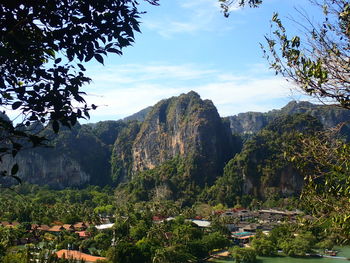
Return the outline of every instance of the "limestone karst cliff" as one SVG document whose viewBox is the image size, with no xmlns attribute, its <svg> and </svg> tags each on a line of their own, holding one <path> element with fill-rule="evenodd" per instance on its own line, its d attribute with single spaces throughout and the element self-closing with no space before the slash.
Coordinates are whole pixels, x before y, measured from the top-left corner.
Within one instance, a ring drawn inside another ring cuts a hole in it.
<svg viewBox="0 0 350 263">
<path fill-rule="evenodd" d="M 166 163 L 158 172 L 158 184 L 176 174 L 177 178 L 171 184 L 194 184 L 192 188 L 210 186 L 222 175 L 224 166 L 236 153 L 241 162 L 234 162 L 235 174 L 238 170 L 243 179 L 243 189 L 245 193 L 266 196 L 265 189 L 288 195 L 300 191 L 303 181 L 292 166 L 283 164 L 283 159 L 275 157 L 278 153 L 281 157 L 280 146 L 272 144 L 282 140 L 278 131 L 275 137 L 268 137 L 269 131 L 265 130 L 278 117 L 304 113 L 317 119 L 325 127 L 332 127 L 343 121 L 350 120 L 348 111 L 333 107 L 316 105 L 306 102 L 291 102 L 280 110 L 274 110 L 267 113 L 258 113 L 248 112 L 225 118 L 220 117 L 214 104 L 209 100 L 202 100 L 196 92 L 191 92 L 175 97 L 165 99 L 129 118 L 117 121 L 105 121 L 94 124 L 77 125 L 72 129 L 62 129 L 57 136 L 48 127 L 43 131 L 51 140 L 49 147 L 32 149 L 21 152 L 15 159 L 2 162 L 2 168 L 10 168 L 16 160 L 20 166 L 19 175 L 26 182 L 47 185 L 58 188 L 90 184 L 101 185 L 118 185 L 129 182 L 138 177 L 140 173 L 154 169 Z M 280 160 L 281 168 L 276 170 L 276 160 Z M 306 118 L 306 122 L 313 120 Z M 165 172 L 169 176 L 162 176 Z M 171 171 L 166 169 L 173 167 Z"/>
<path fill-rule="evenodd" d="M 125 149 L 129 152 L 119 153 L 120 157 L 114 156 L 115 159 L 123 159 L 122 155 L 126 156 L 130 154 L 129 159 L 132 163 L 128 172 L 132 174 L 145 170 L 154 168 L 166 161 L 179 156 L 195 160 L 196 168 L 191 170 L 190 177 L 194 177 L 199 184 L 212 183 L 217 176 L 221 174 L 225 163 L 233 156 L 232 140 L 229 128 L 221 119 L 215 107 L 211 101 L 207 100 L 202 100 L 198 94 L 194 92 L 189 93 L 158 102 L 147 115 L 132 143 L 131 149 Z M 123 146 L 118 144 L 118 138 L 115 147 L 115 152 Z M 126 171 L 119 171 L 121 176 L 125 179 Z"/>
<path fill-rule="evenodd" d="M 82 125 L 76 124 L 72 129 L 62 128 L 56 136 L 52 131 L 49 126 L 41 132 L 49 139 L 46 147 L 40 147 L 25 149 L 18 154 L 14 160 L 7 155 L 2 164 L 3 168 L 10 170 L 14 163 L 18 163 L 19 169 L 18 176 L 25 182 L 33 183 L 41 185 L 48 185 L 55 188 L 61 188 L 73 186 L 82 186 L 87 184 L 102 185 L 111 184 L 110 171 L 110 158 L 112 149 L 112 145 L 116 138 L 119 130 L 125 125 L 121 122 L 100 122 L 94 125 Z"/>
<path fill-rule="evenodd" d="M 278 116 L 283 115 L 291 115 L 299 113 L 304 113 L 312 116 L 318 119 L 322 124 L 325 128 L 329 128 L 333 127 L 342 122 L 350 120 L 350 115 L 349 111 L 344 109 L 332 106 L 311 104 L 313 103 L 302 101 L 300 102 L 292 101 L 285 106 L 279 110 L 273 110 L 266 113 L 258 112 L 252 112 L 240 113 L 236 115 L 232 116 L 226 117 L 230 123 L 230 127 L 233 133 L 240 134 L 252 134 L 256 133 L 265 127 L 274 119 Z"/>
</svg>

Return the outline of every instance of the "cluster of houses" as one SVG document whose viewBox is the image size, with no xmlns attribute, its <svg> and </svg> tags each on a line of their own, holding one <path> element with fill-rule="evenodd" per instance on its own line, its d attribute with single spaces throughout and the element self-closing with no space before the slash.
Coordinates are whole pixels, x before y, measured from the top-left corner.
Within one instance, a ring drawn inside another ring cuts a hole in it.
<svg viewBox="0 0 350 263">
<path fill-rule="evenodd" d="M 302 215 L 302 212 L 297 210 L 293 211 L 282 210 L 272 209 L 264 209 L 252 211 L 245 209 L 240 208 L 236 209 L 232 209 L 224 211 L 217 211 L 213 212 L 224 218 L 228 228 L 231 232 L 231 236 L 234 241 L 238 244 L 243 245 L 250 242 L 251 238 L 255 235 L 256 231 L 261 230 L 259 231 L 267 232 L 271 230 L 282 222 L 296 222 L 298 217 Z"/>
<path fill-rule="evenodd" d="M 22 245 L 41 242 L 40 241 L 44 233 L 58 234 L 62 232 L 67 231 L 72 233 L 76 233 L 80 238 L 85 239 L 90 236 L 90 232 L 87 230 L 90 225 L 91 224 L 83 222 L 79 222 L 75 224 L 66 224 L 49 226 L 44 224 L 29 224 L 25 226 L 27 231 L 33 234 L 29 237 L 25 237 L 15 240 L 16 245 Z M 21 224 L 18 222 L 13 222 L 1 221 L 0 226 L 8 228 L 13 228 Z"/>
<path fill-rule="evenodd" d="M 303 212 L 296 210 L 292 211 L 272 209 L 250 210 L 242 208 L 235 208 L 227 210 L 222 210 L 214 211 L 213 214 L 222 217 L 229 231 L 231 232 L 231 237 L 236 244 L 243 245 L 250 242 L 250 241 L 255 235 L 256 231 L 261 230 L 259 231 L 267 232 L 271 230 L 282 222 L 296 222 L 298 217 L 302 216 Z M 210 220 L 204 220 L 200 217 L 193 219 L 187 219 L 199 227 L 204 228 L 209 228 L 211 224 Z M 174 217 L 165 218 L 158 216 L 153 216 L 153 222 L 158 223 L 175 219 Z"/>
<path fill-rule="evenodd" d="M 243 245 L 250 242 L 251 239 L 255 234 L 257 230 L 265 231 L 269 231 L 282 222 L 296 222 L 297 218 L 302 215 L 302 211 L 283 211 L 275 209 L 265 209 L 252 211 L 247 209 L 237 208 L 239 209 L 234 209 L 212 212 L 215 214 L 223 218 L 226 223 L 227 227 L 231 233 L 231 237 L 236 244 Z M 88 238 L 91 234 L 87 230 L 91 224 L 83 222 L 79 222 L 75 224 L 57 224 L 52 226 L 35 224 L 28 225 L 28 230 L 34 233 L 33 237 L 26 240 L 19 240 L 19 244 L 32 243 L 39 240 L 31 240 L 39 237 L 44 232 L 53 233 L 58 233 L 66 231 L 78 234 L 80 238 Z M 87 262 L 94 262 L 105 258 L 91 256 L 78 251 L 70 250 L 61 250 L 56 252 L 57 257 L 73 258 Z M 202 228 L 209 228 L 211 224 L 210 221 L 199 218 L 187 219 Z M 15 222 L 0 222 L 0 226 L 12 228 L 17 226 L 21 223 Z M 153 216 L 153 223 L 159 223 L 165 220 L 167 221 L 175 219 L 173 217 L 167 218 Z M 97 230 L 101 230 L 110 228 L 114 225 L 111 222 L 106 224 L 98 225 L 94 226 Z"/>
<path fill-rule="evenodd" d="M 79 251 L 73 250 L 62 249 L 62 250 L 57 251 L 56 254 L 58 258 L 73 259 L 82 262 L 88 263 L 92 263 L 103 260 L 107 260 L 106 259 L 105 257 L 99 257 L 90 255 Z"/>
<path fill-rule="evenodd" d="M 78 237 L 85 238 L 89 237 L 89 233 L 86 229 L 91 225 L 88 223 L 83 222 L 79 222 L 75 224 L 66 224 L 49 226 L 44 224 L 31 224 L 28 228 L 27 230 L 31 232 L 47 232 L 56 233 L 66 231 L 70 232 L 74 232 L 80 236 Z M 2 221 L 4 222 L 0 222 L 0 226 L 12 228 L 17 226 L 21 223 L 17 222 L 12 222 Z"/>
<path fill-rule="evenodd" d="M 17 241 L 17 245 L 20 245 L 38 242 L 40 237 L 43 232 L 55 234 L 65 231 L 78 234 L 80 238 L 87 238 L 90 236 L 90 232 L 86 230 L 91 224 L 84 222 L 79 222 L 75 224 L 63 224 L 50 226 L 43 224 L 31 224 L 27 226 L 28 228 L 27 230 L 35 234 L 29 238 L 23 238 Z M 82 262 L 91 263 L 95 262 L 99 260 L 105 260 L 106 258 L 102 257 L 98 257 L 94 256 L 74 250 L 63 249 L 56 252 L 57 257 L 59 258 L 74 259 Z M 4 221 L 0 222 L 0 226 L 9 228 L 13 228 L 21 224 L 18 222 L 10 222 Z M 95 227 L 99 230 L 110 228 L 113 224 L 96 225 Z"/>
</svg>

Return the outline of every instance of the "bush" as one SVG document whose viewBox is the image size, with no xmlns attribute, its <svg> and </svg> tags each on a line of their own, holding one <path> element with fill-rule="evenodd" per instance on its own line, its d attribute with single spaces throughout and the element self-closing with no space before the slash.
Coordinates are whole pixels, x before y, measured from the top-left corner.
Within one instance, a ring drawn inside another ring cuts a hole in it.
<svg viewBox="0 0 350 263">
<path fill-rule="evenodd" d="M 255 250 L 251 248 L 246 248 L 234 247 L 230 249 L 230 252 L 235 260 L 236 263 L 253 263 L 257 261 L 256 256 L 256 252 Z"/>
</svg>

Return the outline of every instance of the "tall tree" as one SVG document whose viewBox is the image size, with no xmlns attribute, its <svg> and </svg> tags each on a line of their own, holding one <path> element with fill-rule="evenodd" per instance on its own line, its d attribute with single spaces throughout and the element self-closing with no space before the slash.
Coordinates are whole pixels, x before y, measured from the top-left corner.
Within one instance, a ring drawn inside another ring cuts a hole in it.
<svg viewBox="0 0 350 263">
<path fill-rule="evenodd" d="M 113 0 L 93 1 L 66 0 L 58 1 L 46 0 L 30 1 L 13 0 L 1 2 L 0 9 L 0 104 L 4 111 L 0 118 L 0 161 L 4 154 L 16 155 L 27 141 L 34 147 L 45 140 L 26 128 L 39 121 L 44 124 L 51 123 L 53 129 L 57 134 L 61 124 L 70 127 L 74 125 L 79 118 L 89 118 L 89 109 L 95 109 L 96 105 L 88 105 L 82 96 L 84 93 L 81 89 L 83 85 L 89 83 L 90 79 L 84 73 L 85 69 L 82 63 L 87 62 L 93 59 L 103 64 L 105 56 L 109 53 L 122 54 L 122 49 L 134 43 L 134 31 L 140 32 L 139 23 L 140 13 L 137 0 Z M 17 127 L 3 114 L 10 109 L 19 111 L 22 117 L 21 128 Z M 9 174 L 14 176 L 18 170 L 18 166 L 14 166 Z M 156 6 L 159 0 L 144 0 Z M 7 175 L 6 171 L 1 171 L 2 175 Z"/>
<path fill-rule="evenodd" d="M 314 0 L 309 0 L 315 5 L 323 11 L 323 20 L 319 25 L 309 19 L 306 13 L 300 12 L 300 15 L 304 17 L 304 22 L 297 22 L 305 31 L 305 37 L 297 36 L 289 37 L 285 28 L 277 13 L 273 15 L 272 22 L 275 29 L 271 36 L 266 37 L 268 45 L 265 54 L 276 74 L 281 74 L 289 80 L 293 81 L 301 91 L 323 102 L 336 104 L 346 109 L 350 109 L 350 69 L 349 65 L 350 61 L 350 4 L 348 0 L 326 0 L 322 1 Z"/>
<path fill-rule="evenodd" d="M 267 48 L 263 47 L 265 55 L 276 73 L 295 83 L 297 88 L 308 95 L 327 103 L 332 103 L 343 108 L 350 110 L 350 6 L 349 0 L 308 0 L 313 4 L 323 13 L 323 19 L 318 23 L 313 22 L 304 11 L 299 14 L 305 19 L 294 22 L 304 30 L 305 35 L 289 37 L 287 30 L 276 12 L 273 16 L 272 20 L 273 34 L 266 36 Z M 298 149 L 294 148 L 289 150 L 290 159 L 297 164 L 305 177 L 306 181 L 302 196 L 306 210 L 316 216 L 318 224 L 328 225 L 326 230 L 335 233 L 348 242 L 350 238 L 349 234 L 350 224 L 349 206 L 350 186 L 349 175 L 350 145 L 338 136 L 339 126 L 338 129 L 307 135 L 300 136 L 298 143 Z M 221 2 L 232 4 L 238 1 L 226 1 Z M 223 12 L 228 12 L 229 8 L 223 8 Z M 243 0 L 242 3 L 250 3 Z"/>
<path fill-rule="evenodd" d="M 323 102 L 332 102 L 346 109 L 350 109 L 350 69 L 349 65 L 350 59 L 350 4 L 348 0 L 308 0 L 314 5 L 320 9 L 323 13 L 323 19 L 320 23 L 311 21 L 306 12 L 299 12 L 305 21 L 294 21 L 305 33 L 303 37 L 299 36 L 288 37 L 287 30 L 276 12 L 272 18 L 272 25 L 274 28 L 272 35 L 266 36 L 267 44 L 267 48 L 263 47 L 265 55 L 275 72 L 296 83 L 298 88 L 306 94 L 316 98 Z M 232 5 L 257 7 L 264 1 L 260 0 L 219 0 L 225 16 L 229 15 Z"/>
</svg>

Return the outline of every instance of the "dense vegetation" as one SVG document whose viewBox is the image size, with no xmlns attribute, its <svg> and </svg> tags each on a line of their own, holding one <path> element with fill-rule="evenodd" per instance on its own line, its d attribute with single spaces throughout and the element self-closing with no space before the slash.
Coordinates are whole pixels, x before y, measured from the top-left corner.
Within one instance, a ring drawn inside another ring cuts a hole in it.
<svg viewBox="0 0 350 263">
<path fill-rule="evenodd" d="M 79 190 L 67 189 L 59 191 L 52 190 L 46 187 L 41 187 L 34 185 L 23 184 L 17 187 L 13 190 L 7 189 L 2 189 L 0 197 L 0 221 L 10 221 L 29 222 L 39 224 L 50 224 L 56 221 L 69 224 L 77 222 L 90 222 L 99 223 L 98 215 L 103 214 L 112 215 L 114 210 L 113 208 L 115 205 L 113 195 L 113 190 L 109 187 L 101 188 L 97 186 L 93 186 Z"/>
<path fill-rule="evenodd" d="M 204 200 L 207 202 L 224 204 L 228 206 L 232 206 L 239 204 L 246 206 L 250 203 L 246 195 L 250 194 L 250 201 L 254 198 L 270 202 L 272 206 L 277 206 L 276 201 L 282 197 L 297 196 L 301 191 L 303 184 L 303 177 L 295 164 L 286 158 L 286 152 L 293 146 L 296 151 L 298 143 L 298 138 L 304 134 L 313 134 L 317 131 L 322 130 L 322 125 L 314 118 L 309 115 L 303 114 L 298 114 L 294 115 L 283 115 L 275 119 L 266 127 L 245 142 L 242 151 L 229 161 L 225 167 L 223 176 L 218 179 L 213 186 L 207 189 L 203 194 Z M 291 177 L 295 177 L 294 182 L 287 182 Z M 249 179 L 251 186 L 246 186 Z"/>
<path fill-rule="evenodd" d="M 175 203 L 153 202 L 133 204 L 129 203 L 123 204 L 116 203 L 112 188 L 89 187 L 79 190 L 68 189 L 56 191 L 41 187 L 26 184 L 13 189 L 19 194 L 15 194 L 12 190 L 3 191 L 0 196 L 0 211 L 7 211 L 0 215 L 0 221 L 17 221 L 21 223 L 14 227 L 0 227 L 0 262 L 22 263 L 28 255 L 28 249 L 40 249 L 41 252 L 70 248 L 100 256 L 106 256 L 112 263 L 121 262 L 184 262 L 207 257 L 212 250 L 227 247 L 229 243 L 225 232 L 220 228 L 212 228 L 209 232 L 201 229 L 183 216 L 178 216 L 172 220 L 166 220 L 156 223 L 151 219 L 156 215 L 161 218 L 178 215 L 182 212 Z M 75 232 L 63 231 L 56 234 L 51 232 L 41 233 L 34 231 L 28 231 L 33 223 L 51 225 L 64 224 L 73 224 L 79 222 L 88 222 L 92 225 L 86 230 L 89 234 L 87 238 L 80 238 Z M 99 231 L 92 226 L 99 223 L 102 218 L 107 218 L 115 223 L 113 228 Z M 28 246 L 23 250 L 18 244 L 18 240 L 36 237 L 35 246 Z"/>
<path fill-rule="evenodd" d="M 314 117 L 304 112 L 294 112 L 294 106 L 285 110 L 295 114 L 283 114 L 272 112 L 267 123 L 257 133 L 227 134 L 228 122 L 220 119 L 213 105 L 209 102 L 203 103 L 196 93 L 164 101 L 153 107 L 144 123 L 135 120 L 102 122 L 92 125 L 76 125 L 71 129 L 63 129 L 56 135 L 49 127 L 43 131 L 50 140 L 52 148 L 30 150 L 30 159 L 20 154 L 18 160 L 23 162 L 24 172 L 36 179 L 39 184 L 47 182 L 54 186 L 65 190 L 53 190 L 48 186 L 41 187 L 25 184 L 0 191 L 0 221 L 14 222 L 18 220 L 19 225 L 12 227 L 0 227 L 0 251 L 3 262 L 23 262 L 38 249 L 43 255 L 52 254 L 53 250 L 72 248 L 94 255 L 106 257 L 110 263 L 141 262 L 195 262 L 209 256 L 214 250 L 233 246 L 226 224 L 239 222 L 221 217 L 215 211 L 232 207 L 253 209 L 264 208 L 301 209 L 307 213 L 319 217 L 318 221 L 300 219 L 294 223 L 280 226 L 268 236 L 258 233 L 252 244 L 252 249 L 233 248 L 231 252 L 238 262 L 253 262 L 257 255 L 276 255 L 276 249 L 280 249 L 288 256 L 303 256 L 317 248 L 329 248 L 336 244 L 343 244 L 349 241 L 348 207 L 349 187 L 348 172 L 350 158 L 346 125 L 338 128 L 342 135 L 334 138 L 334 132 L 327 132 L 317 117 L 321 115 L 318 111 Z M 84 237 L 70 231 L 63 231 L 58 235 L 51 232 L 39 232 L 28 230 L 35 224 L 52 226 L 85 222 L 90 225 Z M 148 169 L 134 170 L 135 143 L 138 139 L 140 153 L 143 147 L 151 149 L 140 159 L 156 163 L 162 161 Z M 231 146 L 231 157 L 222 167 L 221 174 L 217 175 L 218 169 L 202 171 L 222 159 L 214 156 L 218 150 L 226 151 Z M 209 219 L 212 227 L 206 229 L 200 228 L 189 220 L 197 217 Z M 107 221 L 114 223 L 113 229 L 97 230 L 93 226 Z M 167 143 L 174 139 L 178 145 L 168 152 Z M 19 246 L 23 240 L 30 240 L 33 245 Z M 181 155 L 177 148 L 191 146 Z M 35 166 L 43 160 L 49 163 L 42 167 Z M 35 177 L 43 168 L 50 172 Z M 333 115 L 325 108 L 326 119 Z M 212 117 L 217 125 L 208 125 Z M 76 184 L 80 189 L 64 187 Z M 336 111 L 342 120 L 346 116 Z M 228 145 L 222 146 L 224 136 Z M 151 134 L 156 136 L 141 140 Z M 252 219 L 251 223 L 256 223 L 258 219 Z M 91 183 L 101 186 L 87 186 Z M 54 257 L 52 262 L 60 262 Z M 153 157 L 146 154 L 159 154 Z M 179 116 L 173 114 L 183 111 Z M 210 176 L 209 171 L 216 172 Z"/>
<path fill-rule="evenodd" d="M 0 262 L 25 263 L 28 258 L 36 258 L 41 263 L 46 261 L 45 255 L 55 250 L 70 248 L 94 255 L 105 256 L 110 263 L 164 262 L 173 263 L 194 262 L 207 257 L 215 250 L 231 247 L 230 252 L 237 262 L 255 262 L 256 256 L 276 256 L 278 250 L 282 250 L 284 255 L 293 256 L 304 256 L 308 253 L 314 253 L 318 249 L 332 249 L 335 244 L 342 244 L 345 236 L 340 232 L 328 232 L 329 224 L 320 224 L 316 221 L 300 218 L 298 223 L 284 222 L 267 234 L 258 231 L 251 244 L 252 249 L 238 248 L 229 238 L 226 221 L 221 217 L 211 213 L 220 207 L 211 207 L 203 203 L 197 203 L 191 207 L 185 207 L 179 202 L 156 200 L 135 203 L 129 202 L 122 203 L 118 197 L 118 191 L 114 194 L 111 188 L 90 187 L 78 190 L 69 189 L 54 191 L 47 188 L 25 184 L 14 189 L 18 194 L 8 189 L 0 194 L 0 211 L 7 211 L 0 215 L 0 221 L 17 221 L 21 223 L 14 227 L 0 227 Z M 50 225 L 67 223 L 73 224 L 79 222 L 91 222 L 90 226 L 86 231 L 89 237 L 81 238 L 75 232 L 63 231 L 58 234 L 47 232 L 28 231 L 33 223 Z M 211 227 L 204 229 L 199 227 L 186 218 L 204 216 L 211 220 Z M 99 224 L 103 217 L 115 222 L 112 228 L 101 230 L 94 229 L 93 224 Z M 32 245 L 18 246 L 18 240 L 30 238 L 37 240 Z M 65 262 L 52 256 L 49 262 Z"/>
</svg>

